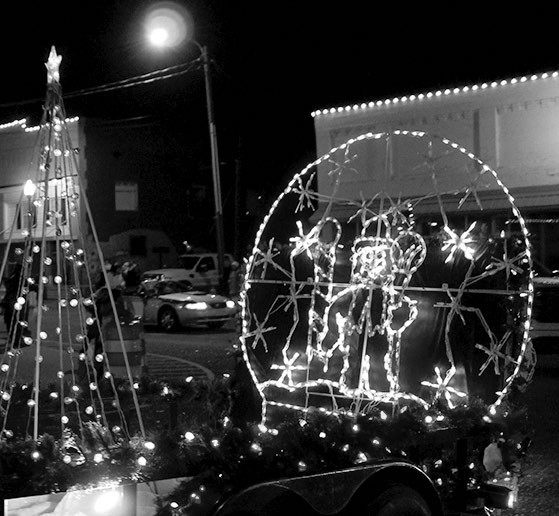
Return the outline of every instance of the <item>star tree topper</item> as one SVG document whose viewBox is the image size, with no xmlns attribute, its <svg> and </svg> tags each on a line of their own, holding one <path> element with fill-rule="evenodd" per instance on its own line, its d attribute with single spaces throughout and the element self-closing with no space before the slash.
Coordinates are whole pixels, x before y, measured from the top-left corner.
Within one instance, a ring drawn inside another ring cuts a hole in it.
<svg viewBox="0 0 559 516">
<path fill-rule="evenodd" d="M 59 69 L 62 58 L 63 57 L 58 55 L 54 46 L 52 45 L 48 60 L 45 64 L 47 71 L 47 84 L 51 84 L 54 82 L 58 83 L 60 79 Z"/>
</svg>

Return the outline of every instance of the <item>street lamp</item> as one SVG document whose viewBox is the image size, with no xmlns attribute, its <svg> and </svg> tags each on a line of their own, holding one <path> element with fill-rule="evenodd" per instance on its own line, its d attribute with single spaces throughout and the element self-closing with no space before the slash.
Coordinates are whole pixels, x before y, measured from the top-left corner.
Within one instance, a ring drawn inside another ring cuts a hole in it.
<svg viewBox="0 0 559 516">
<path fill-rule="evenodd" d="M 188 40 L 196 45 L 200 52 L 204 71 L 207 113 L 211 151 L 211 160 L 215 214 L 216 238 L 218 261 L 219 289 L 224 290 L 224 243 L 223 220 L 217 135 L 215 126 L 210 65 L 207 48 L 189 36 Z M 164 2 L 151 9 L 146 17 L 146 31 L 149 42 L 155 47 L 164 48 L 169 48 L 178 46 L 187 38 L 189 19 L 188 13 L 179 6 L 171 2 Z"/>
<path fill-rule="evenodd" d="M 34 184 L 32 180 L 28 179 L 24 185 L 23 192 L 26 197 L 27 197 L 28 201 L 28 225 L 29 237 L 32 237 L 33 220 L 34 216 L 32 201 L 37 188 L 35 184 Z"/>
<path fill-rule="evenodd" d="M 32 180 L 28 179 L 24 185 L 24 195 L 30 198 L 31 197 L 33 196 L 36 190 L 36 187 Z"/>
</svg>

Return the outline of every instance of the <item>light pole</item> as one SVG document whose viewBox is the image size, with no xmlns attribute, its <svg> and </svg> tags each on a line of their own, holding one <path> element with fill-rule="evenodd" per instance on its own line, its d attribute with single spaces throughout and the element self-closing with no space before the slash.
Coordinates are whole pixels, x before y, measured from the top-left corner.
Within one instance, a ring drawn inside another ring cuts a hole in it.
<svg viewBox="0 0 559 516">
<path fill-rule="evenodd" d="M 222 292 L 225 288 L 224 279 L 224 242 L 223 219 L 217 134 L 215 125 L 210 64 L 207 47 L 202 45 L 192 38 L 187 39 L 196 45 L 200 51 L 204 74 L 205 83 L 206 103 L 211 152 L 211 163 L 214 203 L 217 253 L 218 259 L 218 267 L 219 287 Z M 178 46 L 186 37 L 188 29 L 187 25 L 189 21 L 187 15 L 177 7 L 167 5 L 156 8 L 150 11 L 146 17 L 146 28 L 149 41 L 152 45 L 161 48 Z"/>
<path fill-rule="evenodd" d="M 215 213 L 216 241 L 217 245 L 219 282 L 220 290 L 224 291 L 224 242 L 223 221 L 221 191 L 219 161 L 216 129 L 214 120 L 210 65 L 207 50 L 207 48 L 192 40 L 200 49 L 204 72 L 205 82 L 207 113 L 211 151 L 211 158 L 213 185 Z"/>
</svg>

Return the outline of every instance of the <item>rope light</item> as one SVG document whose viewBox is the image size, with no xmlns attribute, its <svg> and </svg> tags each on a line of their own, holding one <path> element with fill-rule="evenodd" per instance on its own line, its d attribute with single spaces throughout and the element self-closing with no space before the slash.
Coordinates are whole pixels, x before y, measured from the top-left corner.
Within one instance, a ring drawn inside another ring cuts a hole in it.
<svg viewBox="0 0 559 516">
<path fill-rule="evenodd" d="M 415 404 L 428 410 L 439 400 L 446 402 L 450 408 L 465 402 L 468 393 L 460 386 L 461 365 L 455 360 L 456 344 L 452 332 L 453 324 L 477 325 L 485 336 L 485 342 L 473 347 L 483 358 L 483 376 L 491 362 L 504 376 L 487 416 L 493 416 L 509 392 L 513 382 L 521 373 L 530 344 L 529 331 L 533 300 L 533 272 L 528 230 L 511 194 L 492 169 L 465 148 L 450 140 L 420 131 L 397 130 L 392 132 L 364 133 L 331 150 L 297 174 L 273 204 L 258 230 L 253 251 L 248 261 L 241 301 L 243 316 L 241 347 L 251 375 L 263 401 L 262 414 L 263 423 L 269 418 L 268 407 L 278 407 L 305 412 L 314 408 L 313 399 L 318 401 L 319 410 L 335 413 L 341 410 L 364 414 L 378 404 Z M 445 193 L 438 190 L 437 158 L 452 153 L 478 171 L 505 196 L 522 234 L 522 250 L 514 253 L 505 246 L 503 257 L 497 256 L 481 271 L 478 264 L 488 256 L 480 241 L 481 223 L 473 222 L 465 232 L 453 227 L 446 213 L 445 196 L 455 195 L 461 207 L 474 188 L 468 176 L 466 186 Z M 396 137 L 425 142 L 426 150 L 418 165 L 430 172 L 433 191 L 403 200 L 392 199 L 382 188 L 359 202 L 338 196 L 343 177 L 370 174 L 356 165 L 363 143 L 381 151 L 386 160 L 385 143 Z M 414 329 L 426 304 L 418 305 L 420 287 L 410 286 L 412 277 L 426 258 L 440 255 L 440 267 L 454 270 L 457 261 L 466 272 L 452 289 L 445 285 L 427 284 L 427 290 L 447 295 L 450 301 L 435 303 L 428 310 L 446 310 L 444 336 L 446 363 L 438 363 L 420 383 L 424 391 L 403 389 L 401 362 L 402 354 L 410 344 L 408 333 Z M 464 303 L 464 295 L 474 295 L 476 284 L 499 274 L 506 282 L 520 276 L 525 285 L 520 290 L 504 285 L 502 289 L 476 290 L 516 300 L 520 304 L 519 345 L 513 356 L 504 355 L 503 346 L 509 339 L 501 335 L 481 308 Z M 298 203 L 296 211 L 321 205 L 319 220 L 308 230 L 299 222 L 288 246 L 277 245 L 269 225 L 275 212 L 293 196 Z M 442 223 L 439 247 L 428 246 L 415 229 L 414 208 L 431 199 L 437 199 Z M 338 255 L 341 234 L 353 219 L 360 220 L 361 233 L 355 238 L 343 282 L 336 271 L 343 262 Z M 328 194 L 313 190 L 311 179 L 321 167 L 332 183 Z M 382 337 L 387 344 L 384 359 L 379 362 L 371 353 L 376 337 Z M 355 207 L 356 213 L 342 224 L 333 214 L 337 206 Z M 408 313 L 395 324 L 394 314 L 404 308 Z M 370 316 L 378 302 L 377 321 Z M 268 371 L 263 371 L 260 364 L 271 361 Z M 382 366 L 386 385 L 379 381 Z M 270 288 L 275 293 L 271 298 L 266 293 Z M 359 341 L 360 357 L 355 356 Z"/>
</svg>

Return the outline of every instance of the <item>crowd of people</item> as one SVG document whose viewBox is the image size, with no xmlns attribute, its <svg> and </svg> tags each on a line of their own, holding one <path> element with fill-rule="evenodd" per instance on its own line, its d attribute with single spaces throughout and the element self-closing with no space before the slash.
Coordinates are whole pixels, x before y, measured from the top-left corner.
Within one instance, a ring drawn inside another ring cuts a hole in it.
<svg viewBox="0 0 559 516">
<path fill-rule="evenodd" d="M 19 348 L 23 343 L 25 338 L 31 335 L 30 328 L 32 328 L 37 315 L 37 296 L 38 286 L 37 281 L 27 281 L 24 289 L 23 267 L 21 263 L 15 263 L 10 274 L 3 280 L 5 291 L 4 296 L 0 302 L 0 309 L 2 312 L 7 334 L 7 341 L 11 347 Z M 26 325 L 19 324 L 19 320 L 28 322 Z M 20 306 L 20 310 L 16 310 L 16 305 Z M 23 303 L 19 300 L 23 297 Z"/>
</svg>

